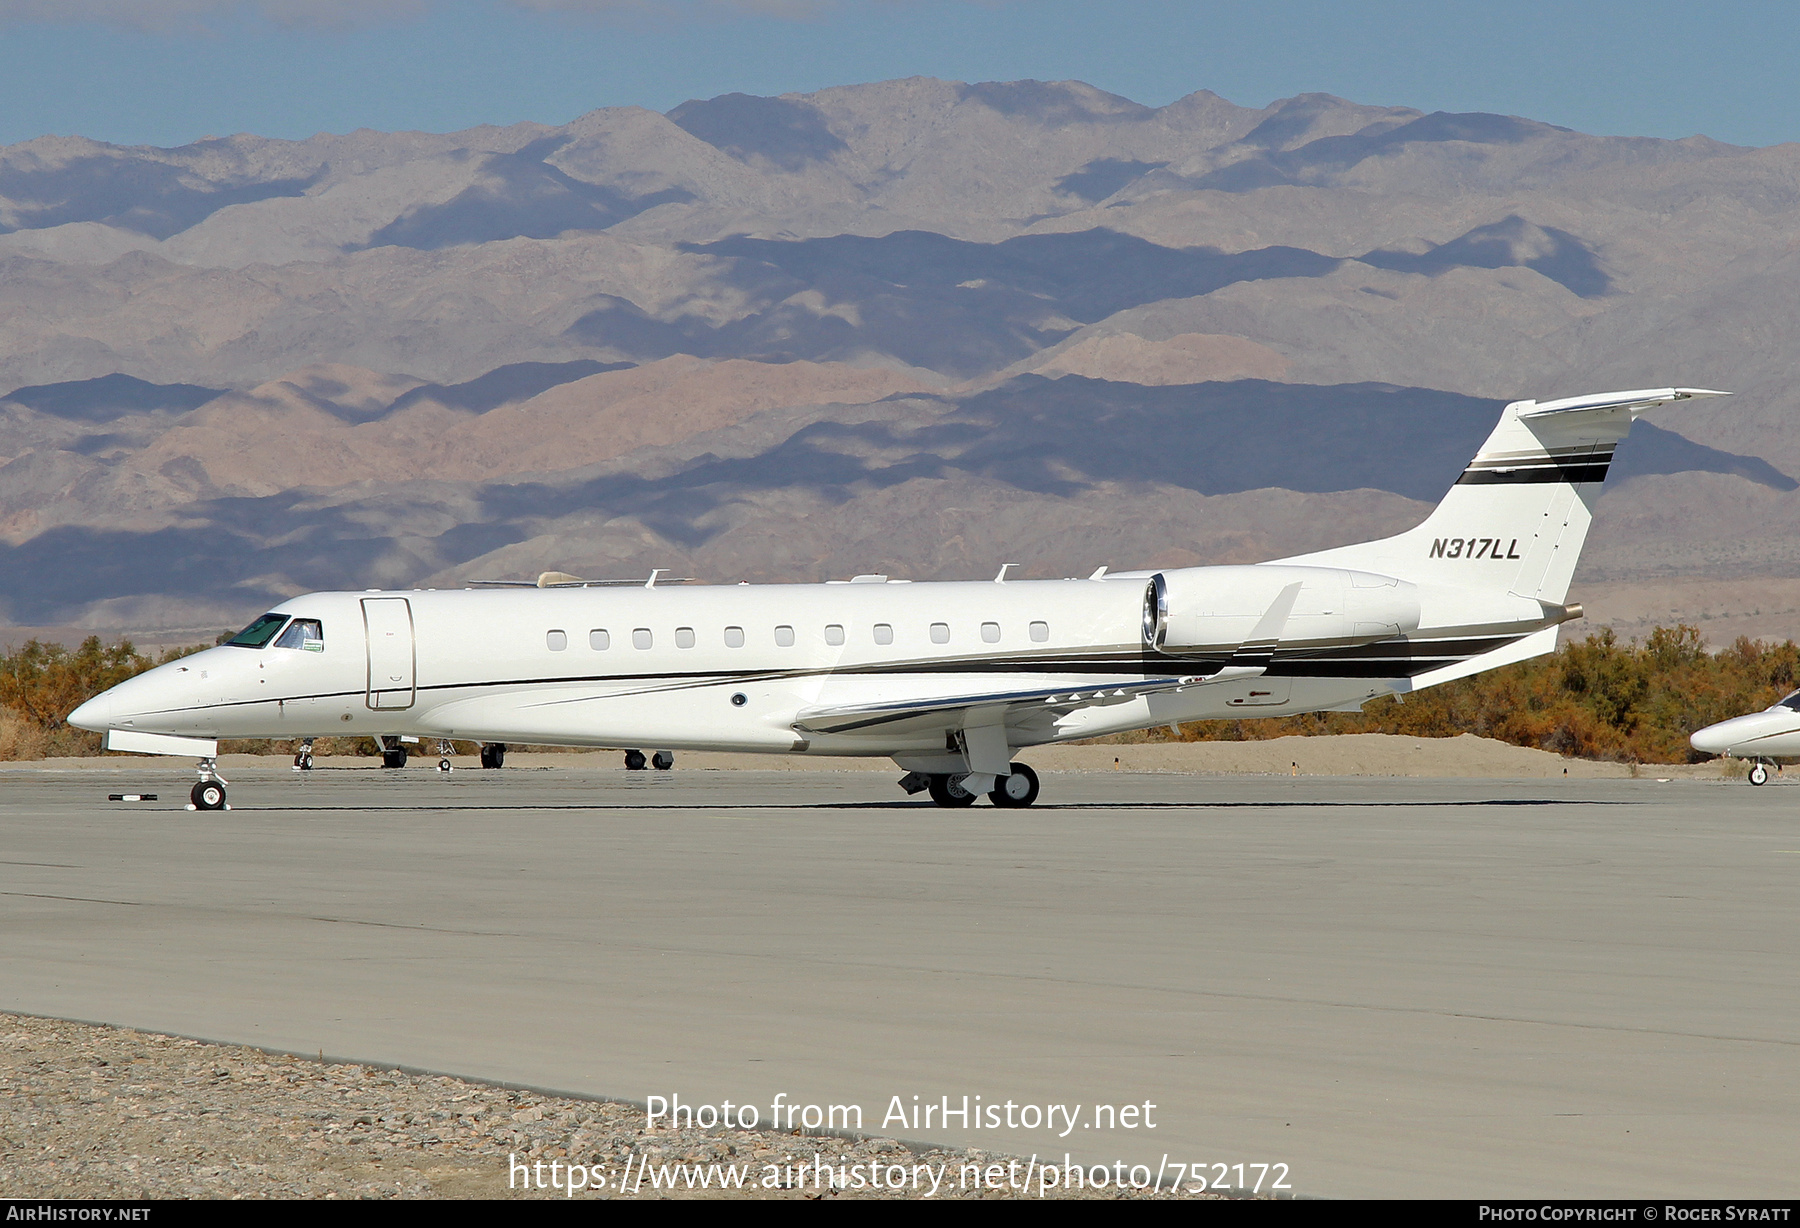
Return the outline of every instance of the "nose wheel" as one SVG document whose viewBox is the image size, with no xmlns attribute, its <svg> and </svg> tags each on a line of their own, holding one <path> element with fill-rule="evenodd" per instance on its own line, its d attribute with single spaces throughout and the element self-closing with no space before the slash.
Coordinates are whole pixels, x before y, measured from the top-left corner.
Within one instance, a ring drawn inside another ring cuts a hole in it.
<svg viewBox="0 0 1800 1228">
<path fill-rule="evenodd" d="M 1751 768 L 1748 778 L 1752 785 L 1761 786 L 1767 783 L 1770 775 L 1766 764 L 1758 760 Z"/>
<path fill-rule="evenodd" d="M 216 774 L 216 759 L 209 757 L 200 759 L 198 764 L 199 780 L 190 791 L 190 809 L 214 811 L 228 810 L 225 786 L 227 782 Z"/>
<path fill-rule="evenodd" d="M 312 754 L 314 739 L 308 738 L 303 741 L 301 748 L 294 758 L 293 771 L 312 771 L 314 766 Z"/>
</svg>

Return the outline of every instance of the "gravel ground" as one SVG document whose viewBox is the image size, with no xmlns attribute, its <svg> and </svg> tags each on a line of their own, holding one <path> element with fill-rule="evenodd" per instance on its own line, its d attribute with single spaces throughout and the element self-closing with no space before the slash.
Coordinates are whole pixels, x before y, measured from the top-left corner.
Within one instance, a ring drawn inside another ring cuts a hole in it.
<svg viewBox="0 0 1800 1228">
<path fill-rule="evenodd" d="M 551 1182 L 571 1163 L 602 1169 L 611 1189 L 579 1191 L 579 1197 L 914 1198 L 925 1191 L 868 1188 L 866 1173 L 948 1165 L 937 1197 L 1021 1198 L 1020 1190 L 956 1188 L 964 1164 L 1010 1165 L 1015 1158 L 974 1151 L 911 1149 L 891 1139 L 850 1140 L 771 1131 L 646 1129 L 643 1110 L 623 1104 L 553 1097 L 445 1077 L 315 1060 L 116 1028 L 0 1014 L 0 1194 L 13 1198 L 422 1198 L 569 1197 L 564 1189 L 508 1188 L 512 1160 L 531 1166 L 526 1183 Z M 642 1173 L 675 1164 L 745 1166 L 755 1189 L 657 1189 Z M 862 1188 L 819 1188 L 815 1156 L 866 1176 Z M 1170 1198 L 1150 1190 L 1090 1189 L 1049 1196 Z M 628 1165 L 641 1184 L 622 1192 L 616 1188 Z M 771 1172 L 780 1185 L 761 1188 Z M 809 1175 L 792 1184 L 800 1165 Z"/>
</svg>

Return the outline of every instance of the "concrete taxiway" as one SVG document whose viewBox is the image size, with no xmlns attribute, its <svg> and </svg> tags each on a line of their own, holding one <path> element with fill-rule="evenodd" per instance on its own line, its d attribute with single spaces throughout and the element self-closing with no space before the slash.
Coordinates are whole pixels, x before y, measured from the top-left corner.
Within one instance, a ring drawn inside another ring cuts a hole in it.
<svg viewBox="0 0 1800 1228">
<path fill-rule="evenodd" d="M 1800 790 L 1716 782 L 1191 777 L 1117 772 L 1047 774 L 1038 808 L 945 810 L 903 799 L 887 774 L 567 768 L 455 772 L 256 768 L 230 772 L 232 812 L 185 811 L 190 771 L 157 762 L 68 771 L 0 770 L 0 1009 L 418 1067 L 601 1096 L 737 1104 L 860 1104 L 867 1132 L 1093 1163 L 1285 1164 L 1296 1192 L 1326 1196 L 1793 1197 L 1800 1140 L 1800 1063 Z M 926 1102 L 1080 1106 L 1075 1130 L 883 1125 L 894 1096 L 909 1111 Z M 1154 1126 L 1092 1128 L 1092 1106 L 1148 1103 Z M 107 802 L 125 791 L 157 790 L 162 802 Z"/>
</svg>

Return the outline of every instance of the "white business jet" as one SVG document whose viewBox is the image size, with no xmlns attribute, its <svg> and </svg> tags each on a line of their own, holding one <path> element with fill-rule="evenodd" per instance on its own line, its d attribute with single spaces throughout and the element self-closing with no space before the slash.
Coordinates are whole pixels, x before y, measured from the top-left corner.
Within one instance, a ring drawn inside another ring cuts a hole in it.
<svg viewBox="0 0 1800 1228">
<path fill-rule="evenodd" d="M 910 583 L 876 575 L 817 585 L 698 586 L 580 587 L 312 594 L 281 603 L 228 643 L 150 670 L 81 705 L 69 721 L 105 733 L 109 749 L 198 756 L 195 808 L 226 806 L 214 760 L 218 738 L 307 738 L 335 734 L 546 744 L 890 757 L 906 772 L 901 787 L 952 808 L 988 795 L 997 806 L 1029 807 L 1040 792 L 1035 772 L 1012 757 L 1021 748 L 1186 721 L 1357 709 L 1374 696 L 1412 691 L 1553 651 L 1559 624 L 1581 615 L 1565 598 L 1615 446 L 1638 414 L 1660 404 L 1719 394 L 1700 389 L 1664 388 L 1511 404 L 1473 462 L 1422 525 L 1394 537 L 1256 565 L 1136 571 L 1062 580 L 967 582 Z"/>
<path fill-rule="evenodd" d="M 1800 758 L 1800 691 L 1795 691 L 1762 711 L 1733 718 L 1705 727 L 1691 735 L 1690 744 L 1698 751 L 1752 761 L 1748 779 L 1754 785 L 1761 786 L 1769 780 L 1769 767 L 1781 760 Z"/>
</svg>

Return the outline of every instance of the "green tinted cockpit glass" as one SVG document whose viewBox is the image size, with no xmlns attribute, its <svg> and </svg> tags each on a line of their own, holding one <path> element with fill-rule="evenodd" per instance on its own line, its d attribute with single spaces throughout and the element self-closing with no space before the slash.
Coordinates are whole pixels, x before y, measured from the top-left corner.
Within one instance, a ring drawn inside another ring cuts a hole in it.
<svg viewBox="0 0 1800 1228">
<path fill-rule="evenodd" d="M 265 646 L 287 622 L 287 615 L 269 613 L 260 617 L 233 638 L 227 641 L 228 645 L 255 648 L 259 649 Z"/>
</svg>

